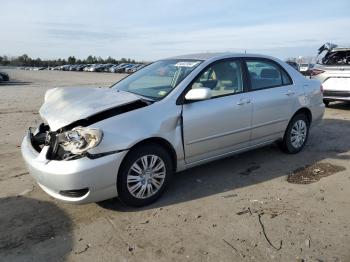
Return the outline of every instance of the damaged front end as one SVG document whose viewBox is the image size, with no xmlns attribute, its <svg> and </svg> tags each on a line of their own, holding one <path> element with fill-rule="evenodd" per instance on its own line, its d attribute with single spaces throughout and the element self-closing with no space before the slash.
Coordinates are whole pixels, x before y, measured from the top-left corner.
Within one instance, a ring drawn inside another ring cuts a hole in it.
<svg viewBox="0 0 350 262">
<path fill-rule="evenodd" d="M 97 146 L 101 141 L 103 137 L 103 133 L 101 130 L 92 128 L 84 127 L 79 126 L 67 131 L 62 130 L 56 131 L 50 131 L 49 126 L 42 123 L 33 133 L 30 129 L 30 140 L 33 147 L 37 152 L 41 152 L 44 146 L 49 146 L 46 157 L 49 160 L 72 160 L 80 158 L 85 156 L 89 156 L 88 150 L 93 148 Z"/>
<path fill-rule="evenodd" d="M 326 43 L 318 49 L 318 57 L 317 62 L 318 64 L 329 65 L 340 65 L 338 66 L 345 65 L 350 65 L 350 48 L 348 47 L 339 47 L 335 44 L 330 43 Z M 324 54 L 323 56 L 321 55 Z"/>
<path fill-rule="evenodd" d="M 115 116 L 148 106 L 152 102 L 138 98 L 137 100 L 131 101 L 121 105 L 113 107 L 80 119 L 76 117 L 68 118 L 68 114 L 64 115 L 65 119 L 63 120 L 57 115 L 56 111 L 48 114 L 46 109 L 44 116 L 40 110 L 43 120 L 47 120 L 48 124 L 41 123 L 35 130 L 30 129 L 30 139 L 33 147 L 39 154 L 46 145 L 48 148 L 46 159 L 49 160 L 75 160 L 85 156 L 91 159 L 95 159 L 103 156 L 120 152 L 121 151 L 113 151 L 96 154 L 91 154 L 87 151 L 99 145 L 103 137 L 103 131 L 99 129 L 88 127 L 93 124 Z"/>
</svg>

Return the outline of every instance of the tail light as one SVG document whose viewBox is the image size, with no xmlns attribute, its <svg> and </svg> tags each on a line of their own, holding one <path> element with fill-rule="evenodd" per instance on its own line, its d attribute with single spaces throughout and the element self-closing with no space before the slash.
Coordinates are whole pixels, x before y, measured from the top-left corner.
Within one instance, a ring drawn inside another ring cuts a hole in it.
<svg viewBox="0 0 350 262">
<path fill-rule="evenodd" d="M 310 69 L 310 74 L 311 76 L 315 76 L 325 72 L 324 70 L 316 69 L 312 69 L 311 71 Z"/>
<path fill-rule="evenodd" d="M 323 87 L 322 83 L 320 86 L 320 90 L 323 95 L 324 90 Z"/>
</svg>

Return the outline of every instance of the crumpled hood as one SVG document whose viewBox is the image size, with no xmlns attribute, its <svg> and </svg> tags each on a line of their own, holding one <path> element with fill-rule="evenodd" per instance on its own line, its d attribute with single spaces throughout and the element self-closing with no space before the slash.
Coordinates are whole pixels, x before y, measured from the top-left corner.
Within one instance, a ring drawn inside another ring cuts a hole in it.
<svg viewBox="0 0 350 262">
<path fill-rule="evenodd" d="M 130 93 L 108 88 L 97 88 L 77 87 L 75 88 L 56 88 L 48 90 L 45 95 L 45 99 L 44 103 L 40 109 L 39 112 L 43 120 L 49 124 L 51 130 L 55 131 L 78 120 L 85 118 L 103 111 L 130 103 L 141 99 L 139 96 Z"/>
</svg>

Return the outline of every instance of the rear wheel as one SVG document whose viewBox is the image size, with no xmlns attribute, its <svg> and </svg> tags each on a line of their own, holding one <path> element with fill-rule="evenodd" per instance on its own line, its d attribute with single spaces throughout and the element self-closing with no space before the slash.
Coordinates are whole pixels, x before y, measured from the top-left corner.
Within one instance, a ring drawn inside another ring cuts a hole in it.
<svg viewBox="0 0 350 262">
<path fill-rule="evenodd" d="M 3 81 L 9 81 L 9 76 L 7 75 L 3 75 L 1 76 Z M 0 79 L 1 81 L 1 77 Z"/>
<path fill-rule="evenodd" d="M 288 126 L 285 132 L 285 134 L 282 143 L 283 150 L 288 153 L 293 154 L 300 152 L 303 148 L 304 147 L 308 137 L 309 131 L 309 122 L 307 116 L 304 114 L 298 114 L 293 117 Z"/>
<path fill-rule="evenodd" d="M 140 146 L 132 150 L 126 158 L 122 165 L 118 175 L 117 187 L 119 198 L 124 204 L 132 206 L 142 206 L 150 204 L 156 200 L 163 192 L 171 177 L 173 172 L 173 167 L 170 155 L 165 149 L 157 145 L 150 145 Z"/>
</svg>

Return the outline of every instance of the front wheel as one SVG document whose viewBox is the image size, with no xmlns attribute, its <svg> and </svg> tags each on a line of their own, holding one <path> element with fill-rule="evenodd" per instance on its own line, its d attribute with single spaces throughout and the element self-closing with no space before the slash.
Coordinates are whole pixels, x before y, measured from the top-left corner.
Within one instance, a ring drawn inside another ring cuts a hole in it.
<svg viewBox="0 0 350 262">
<path fill-rule="evenodd" d="M 290 122 L 285 132 L 285 133 L 282 144 L 284 151 L 290 154 L 294 154 L 300 152 L 303 148 L 304 147 L 308 137 L 309 131 L 309 122 L 307 116 L 304 114 L 299 114 L 295 116 L 294 116 Z"/>
<path fill-rule="evenodd" d="M 173 167 L 170 155 L 165 149 L 157 145 L 146 145 L 140 146 L 132 150 L 128 155 L 122 165 L 118 175 L 117 186 L 119 199 L 125 204 L 131 206 L 142 206 L 150 204 L 156 200 L 163 192 L 171 177 L 173 172 Z"/>
</svg>

